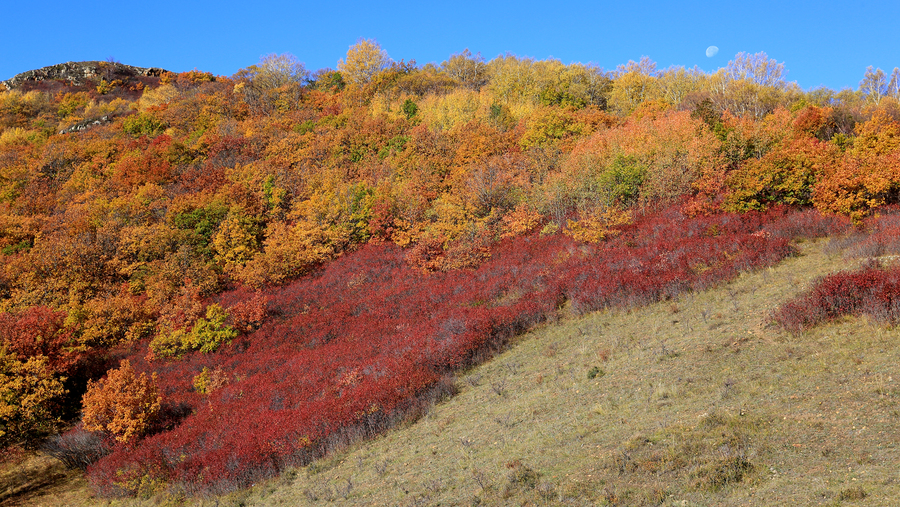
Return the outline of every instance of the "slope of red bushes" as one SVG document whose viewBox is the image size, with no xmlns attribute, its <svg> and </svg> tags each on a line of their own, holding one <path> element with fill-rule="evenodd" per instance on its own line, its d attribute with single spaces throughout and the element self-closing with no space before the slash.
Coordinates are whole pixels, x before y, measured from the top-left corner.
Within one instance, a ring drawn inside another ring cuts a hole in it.
<svg viewBox="0 0 900 507">
<path fill-rule="evenodd" d="M 89 468 L 89 477 L 100 493 L 108 495 L 131 493 L 154 484 L 178 485 L 190 492 L 213 492 L 242 487 L 289 466 L 303 464 L 351 440 L 368 437 L 408 417 L 415 417 L 427 403 L 452 390 L 446 376 L 456 369 L 477 362 L 504 345 L 509 338 L 544 320 L 556 318 L 567 300 L 576 313 L 602 308 L 625 308 L 673 297 L 683 292 L 705 288 L 740 272 L 779 261 L 794 251 L 780 231 L 794 227 L 813 235 L 839 225 L 778 207 L 766 213 L 728 214 L 690 218 L 673 206 L 640 219 L 605 244 L 581 244 L 564 235 L 516 237 L 502 241 L 477 269 L 430 273 L 411 268 L 402 249 L 389 243 L 368 245 L 291 284 L 265 290 L 267 319 L 258 330 L 245 334 L 213 354 L 191 354 L 179 361 L 163 362 L 132 358 L 137 369 L 157 372 L 170 417 L 159 425 L 157 433 L 133 445 L 122 445 Z M 193 379 L 205 369 L 224 372 L 223 386 L 205 395 L 194 390 Z M 243 289 L 222 294 L 220 303 L 230 306 L 261 296 Z"/>
</svg>

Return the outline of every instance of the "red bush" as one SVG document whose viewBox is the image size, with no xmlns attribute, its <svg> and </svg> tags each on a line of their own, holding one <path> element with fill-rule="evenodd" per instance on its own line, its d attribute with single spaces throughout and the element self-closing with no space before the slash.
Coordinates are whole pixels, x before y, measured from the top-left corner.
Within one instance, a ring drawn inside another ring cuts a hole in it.
<svg viewBox="0 0 900 507">
<path fill-rule="evenodd" d="M 791 333 L 799 333 L 821 323 L 833 320 L 846 315 L 859 315 L 866 314 L 879 321 L 895 323 L 900 319 L 900 268 L 884 269 L 876 263 L 871 263 L 857 271 L 843 272 L 827 276 L 818 281 L 810 291 L 782 305 L 773 315 L 773 320 Z"/>
</svg>

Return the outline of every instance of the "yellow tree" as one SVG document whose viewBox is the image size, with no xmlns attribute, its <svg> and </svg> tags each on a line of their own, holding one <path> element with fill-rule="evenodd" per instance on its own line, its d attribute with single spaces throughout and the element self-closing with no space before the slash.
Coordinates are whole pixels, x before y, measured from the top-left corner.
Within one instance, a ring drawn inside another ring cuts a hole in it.
<svg viewBox="0 0 900 507">
<path fill-rule="evenodd" d="M 706 85 L 708 77 L 698 66 L 688 70 L 681 65 L 680 67 L 671 67 L 662 71 L 659 76 L 658 81 L 661 88 L 664 99 L 667 103 L 679 106 L 682 102 L 689 94 L 702 91 Z"/>
<path fill-rule="evenodd" d="M 346 60 L 342 59 L 338 60 L 338 69 L 341 73 L 344 80 L 354 84 L 365 84 L 371 81 L 374 76 L 386 68 L 391 61 L 386 51 L 374 40 L 361 38 L 347 51 Z"/>
<path fill-rule="evenodd" d="M 254 110 L 270 113 L 275 109 L 284 111 L 300 100 L 301 82 L 310 75 L 303 64 L 291 53 L 285 53 L 280 55 L 272 54 L 263 56 L 258 64 L 240 70 L 234 77 L 240 81 L 234 89 L 242 93 L 245 101 Z"/>
<path fill-rule="evenodd" d="M 490 88 L 494 96 L 505 104 L 517 102 L 537 102 L 539 97 L 540 89 L 536 80 L 533 58 L 520 58 L 508 52 L 506 55 L 497 57 L 488 64 L 490 79 Z"/>
<path fill-rule="evenodd" d="M 800 95 L 799 87 L 794 83 L 788 83 L 785 79 L 786 71 L 783 64 L 769 58 L 764 52 L 753 54 L 738 53 L 728 65 L 709 78 L 709 87 L 713 100 L 721 110 L 727 110 L 739 116 L 749 115 L 759 120 L 780 106 L 786 106 L 793 98 Z"/>
<path fill-rule="evenodd" d="M 620 65 L 617 69 L 609 98 L 609 104 L 611 108 L 621 114 L 626 115 L 634 111 L 641 103 L 662 98 L 662 91 L 658 82 L 658 73 L 656 69 L 656 63 L 645 56 L 638 62 L 630 61 L 625 65 Z"/>
<path fill-rule="evenodd" d="M 559 74 L 556 82 L 549 87 L 543 86 L 541 94 L 542 103 L 551 104 L 557 103 L 564 106 L 575 106 L 594 105 L 606 110 L 608 96 L 612 86 L 612 82 L 607 73 L 600 68 L 592 64 L 573 63 L 564 67 Z M 554 61 L 548 60 L 546 64 L 552 66 Z"/>
<path fill-rule="evenodd" d="M 253 87 L 263 91 L 276 88 L 283 85 L 294 82 L 300 82 L 309 75 L 303 63 L 290 53 L 285 53 L 280 55 L 274 54 L 265 55 L 261 57 L 259 63 L 237 72 L 234 77 L 238 79 L 246 79 L 251 82 Z"/>
<path fill-rule="evenodd" d="M 48 358 L 44 356 L 34 356 L 19 361 L 15 353 L 7 352 L 5 346 L 0 346 L 0 445 L 8 444 L 52 428 L 57 421 L 53 409 L 53 403 L 67 392 L 63 385 L 65 378 L 55 376 L 48 364 Z"/>
</svg>

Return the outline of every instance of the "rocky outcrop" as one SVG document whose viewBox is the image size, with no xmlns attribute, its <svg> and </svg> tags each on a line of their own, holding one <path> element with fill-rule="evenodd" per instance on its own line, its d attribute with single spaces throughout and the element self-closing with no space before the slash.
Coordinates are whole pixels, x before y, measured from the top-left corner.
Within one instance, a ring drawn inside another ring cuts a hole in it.
<svg viewBox="0 0 900 507">
<path fill-rule="evenodd" d="M 157 77 L 168 71 L 160 68 L 144 68 L 127 65 L 115 62 L 87 61 L 85 62 L 68 62 L 29 71 L 21 73 L 5 81 L 0 82 L 0 86 L 8 90 L 17 88 L 28 82 L 51 80 L 59 80 L 75 86 L 80 86 L 90 81 L 125 79 L 143 76 Z"/>
<path fill-rule="evenodd" d="M 98 118 L 86 119 L 60 131 L 59 134 L 65 134 L 87 130 L 92 127 L 109 123 L 112 121 L 109 115 L 105 115 Z"/>
</svg>

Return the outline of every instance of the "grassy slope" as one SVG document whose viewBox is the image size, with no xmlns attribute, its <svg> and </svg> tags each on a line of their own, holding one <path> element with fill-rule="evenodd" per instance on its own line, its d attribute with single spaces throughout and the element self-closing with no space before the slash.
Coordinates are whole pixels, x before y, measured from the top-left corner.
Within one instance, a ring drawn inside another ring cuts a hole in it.
<svg viewBox="0 0 900 507">
<path fill-rule="evenodd" d="M 460 395 L 435 407 L 424 419 L 313 465 L 228 497 L 203 501 L 206 505 L 299 505 L 332 503 L 343 505 L 605 505 L 900 505 L 900 348 L 895 346 L 900 333 L 853 318 L 793 338 L 767 325 L 766 316 L 771 309 L 804 288 L 817 276 L 849 267 L 839 252 L 828 255 L 825 241 L 800 245 L 804 254 L 767 270 L 746 275 L 721 288 L 629 312 L 597 313 L 534 330 L 496 359 L 460 375 Z M 36 505 L 106 504 L 89 497 L 81 481 L 73 480 L 71 490 L 59 489 L 28 501 Z M 123 503 L 157 505 L 172 499 L 154 498 Z M 596 367 L 604 372 L 591 380 L 588 373 Z"/>
</svg>

